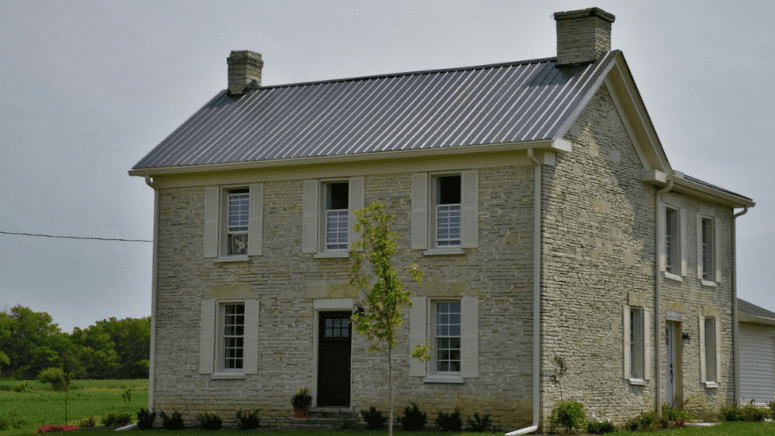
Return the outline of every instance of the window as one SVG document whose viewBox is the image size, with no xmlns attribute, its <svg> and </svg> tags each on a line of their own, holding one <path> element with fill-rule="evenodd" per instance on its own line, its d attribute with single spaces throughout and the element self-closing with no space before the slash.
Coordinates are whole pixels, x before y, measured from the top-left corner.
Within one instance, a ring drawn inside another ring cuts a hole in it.
<svg viewBox="0 0 775 436">
<path fill-rule="evenodd" d="M 222 320 L 222 325 L 220 337 L 220 350 L 218 358 L 219 368 L 226 373 L 232 371 L 241 372 L 243 368 L 244 352 L 245 307 L 243 303 L 234 303 L 232 304 L 223 304 L 219 305 L 219 319 Z"/>
<path fill-rule="evenodd" d="M 660 238 L 660 269 L 665 272 L 665 277 L 679 281 L 683 280 L 681 276 L 685 276 L 687 268 L 686 259 L 686 234 L 685 230 L 686 214 L 685 210 L 667 205 L 663 207 L 663 221 L 661 224 L 662 228 Z"/>
<path fill-rule="evenodd" d="M 720 371 L 720 362 L 718 346 L 719 327 L 716 318 L 700 316 L 699 320 L 700 338 L 700 363 L 701 381 L 709 388 L 717 388 Z"/>
<path fill-rule="evenodd" d="M 478 299 L 474 296 L 466 296 L 453 298 L 431 299 L 414 295 L 412 299 L 413 305 L 410 311 L 410 348 L 414 349 L 417 345 L 429 342 L 432 348 L 430 352 L 431 358 L 427 363 L 414 359 L 410 359 L 410 376 L 423 376 L 426 383 L 463 383 L 464 378 L 478 378 Z"/>
<path fill-rule="evenodd" d="M 218 301 L 211 299 L 206 299 L 202 301 L 200 330 L 200 374 L 212 374 L 214 378 L 240 378 L 247 374 L 257 374 L 258 342 L 258 328 L 259 304 L 258 300 L 224 301 Z"/>
<path fill-rule="evenodd" d="M 325 247 L 327 251 L 340 250 L 348 250 L 348 230 L 349 232 L 348 220 L 349 210 L 348 205 L 349 191 L 347 182 L 342 183 L 329 183 L 325 184 L 326 189 L 325 224 L 326 231 L 325 236 Z"/>
<path fill-rule="evenodd" d="M 678 214 L 676 210 L 671 208 L 666 208 L 665 213 L 665 254 L 666 258 L 665 267 L 665 271 L 671 273 L 675 273 L 678 269 L 676 264 L 680 256 L 678 248 L 679 248 L 678 231 Z"/>
<path fill-rule="evenodd" d="M 226 238 L 227 255 L 247 255 L 249 215 L 249 191 L 246 189 L 227 190 L 227 214 L 228 218 L 226 226 Z"/>
<path fill-rule="evenodd" d="M 263 184 L 252 184 L 247 187 L 206 187 L 205 194 L 204 257 L 216 257 L 223 261 L 246 260 L 249 255 L 260 255 L 262 247 Z"/>
<path fill-rule="evenodd" d="M 353 229 L 354 217 L 352 211 L 363 208 L 363 177 L 352 177 L 345 180 L 324 181 L 316 180 L 308 180 L 304 181 L 302 248 L 302 253 L 314 253 L 316 257 L 348 257 L 348 251 L 351 245 L 359 236 Z"/>
<path fill-rule="evenodd" d="M 704 286 L 714 286 L 721 281 L 719 241 L 719 230 L 718 222 L 712 217 L 697 215 L 697 275 Z"/>
<path fill-rule="evenodd" d="M 473 248 L 478 246 L 478 170 L 469 170 L 453 174 L 442 174 L 416 173 L 412 175 L 412 249 L 424 249 L 426 255 L 441 254 L 463 254 L 462 248 Z"/>
<path fill-rule="evenodd" d="M 460 301 L 447 301 L 443 302 L 434 302 L 435 316 L 434 352 L 435 370 L 438 373 L 459 372 L 461 365 L 461 306 Z"/>
<path fill-rule="evenodd" d="M 650 367 L 651 367 L 649 341 L 650 335 L 649 314 L 648 310 L 642 307 L 634 306 L 624 306 L 624 341 L 623 345 L 624 349 L 624 378 L 629 380 L 630 384 L 645 384 L 645 380 L 650 379 Z"/>
</svg>

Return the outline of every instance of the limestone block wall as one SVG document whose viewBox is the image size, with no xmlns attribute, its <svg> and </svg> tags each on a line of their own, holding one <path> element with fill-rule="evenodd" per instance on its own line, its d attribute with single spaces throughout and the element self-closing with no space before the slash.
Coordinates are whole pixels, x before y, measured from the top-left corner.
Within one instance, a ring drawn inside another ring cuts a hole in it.
<svg viewBox="0 0 775 436">
<path fill-rule="evenodd" d="M 155 407 L 156 411 L 181 411 L 188 425 L 196 424 L 195 415 L 202 412 L 218 413 L 226 424 L 233 423 L 235 411 L 260 409 L 263 424 L 288 422 L 294 414 L 289 399 L 300 387 L 313 387 L 313 304 L 316 299 L 354 297 L 347 288 L 349 259 L 317 259 L 301 252 L 302 228 L 303 180 L 298 176 L 285 179 L 265 178 L 258 174 L 253 182 L 263 182 L 263 254 L 241 262 L 217 262 L 203 257 L 205 184 L 160 188 Z M 380 167 L 364 168 L 364 203 L 378 200 L 389 205 L 396 218 L 393 229 L 399 233 L 399 249 L 394 259 L 402 271 L 413 260 L 426 272 L 424 285 L 413 287 L 419 296 L 477 296 L 479 305 L 478 378 L 468 379 L 462 384 L 426 384 L 421 377 L 409 377 L 408 345 L 409 309 L 404 310 L 405 328 L 399 333 L 396 364 L 394 368 L 396 415 L 414 400 L 433 420 L 438 410 L 451 411 L 458 406 L 467 415 L 490 413 L 499 427 L 514 428 L 528 425 L 531 419 L 532 325 L 533 168 L 526 159 L 520 165 L 479 167 L 479 246 L 456 256 L 423 256 L 422 250 L 410 250 L 412 172 L 387 172 Z M 218 380 L 199 371 L 201 301 L 209 299 L 259 299 L 259 336 L 258 373 L 239 380 Z M 382 354 L 366 352 L 370 344 L 356 334 L 352 343 L 352 406 L 356 411 L 373 405 L 386 413 L 388 408 L 386 359 Z"/>
<path fill-rule="evenodd" d="M 653 410 L 655 401 L 654 320 L 658 319 L 664 333 L 665 313 L 675 301 L 684 321 L 682 325 L 694 340 L 682 347 L 683 395 L 694 394 L 718 404 L 730 399 L 731 385 L 731 270 L 730 223 L 731 211 L 685 198 L 688 209 L 688 261 L 690 276 L 681 283 L 662 279 L 662 307 L 655 311 L 655 188 L 642 183 L 642 165 L 606 88 L 602 87 L 588 104 L 565 138 L 573 142 L 573 153 L 558 156 L 556 166 L 543 168 L 542 206 L 544 211 L 542 226 L 542 412 L 545 425 L 555 403 L 560 400 L 560 388 L 550 382 L 554 356 L 564 357 L 569 370 L 562 384 L 562 397 L 584 403 L 588 416 L 620 423 L 642 411 Z M 725 278 L 716 288 L 702 287 L 696 277 L 696 236 L 693 209 L 711 208 L 721 226 L 722 274 Z M 628 305 L 644 307 L 650 318 L 646 374 L 650 376 L 644 385 L 634 385 L 624 378 L 623 308 Z M 720 388 L 711 390 L 699 386 L 698 317 L 707 305 L 707 313 L 719 313 L 721 322 L 722 380 Z M 661 346 L 661 381 L 663 402 L 665 398 L 665 349 Z"/>
</svg>

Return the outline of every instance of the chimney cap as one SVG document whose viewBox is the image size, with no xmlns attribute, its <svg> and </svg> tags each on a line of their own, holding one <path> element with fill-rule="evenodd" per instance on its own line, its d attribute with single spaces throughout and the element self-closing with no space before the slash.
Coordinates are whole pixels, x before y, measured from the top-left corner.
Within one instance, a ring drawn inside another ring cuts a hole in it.
<svg viewBox="0 0 775 436">
<path fill-rule="evenodd" d="M 568 19 L 574 19 L 587 17 L 596 16 L 611 23 L 615 22 L 615 16 L 597 7 L 580 10 L 560 12 L 557 12 L 553 14 L 556 21 Z"/>
</svg>

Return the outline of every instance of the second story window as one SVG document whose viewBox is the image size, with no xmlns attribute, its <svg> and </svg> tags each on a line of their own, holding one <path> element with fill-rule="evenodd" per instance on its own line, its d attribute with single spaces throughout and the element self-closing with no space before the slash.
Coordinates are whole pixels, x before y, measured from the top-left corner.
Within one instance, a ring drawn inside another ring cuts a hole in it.
<svg viewBox="0 0 775 436">
<path fill-rule="evenodd" d="M 227 255 L 247 255 L 248 239 L 249 211 L 249 193 L 247 189 L 228 190 L 227 199 L 228 216 L 226 233 L 227 237 Z"/>
<path fill-rule="evenodd" d="M 438 247 L 460 247 L 461 239 L 461 178 L 458 174 L 454 176 L 443 176 L 435 178 L 435 210 L 436 238 L 435 245 Z"/>
<path fill-rule="evenodd" d="M 674 274 L 678 273 L 678 263 L 680 255 L 680 246 L 678 219 L 678 213 L 675 209 L 669 208 L 665 208 L 665 254 L 666 258 L 665 267 L 665 271 Z"/>
<path fill-rule="evenodd" d="M 346 182 L 330 183 L 325 184 L 326 195 L 325 212 L 325 247 L 326 251 L 343 250 L 348 250 L 348 236 L 349 228 L 348 224 L 349 206 L 348 200 L 349 196 L 349 184 Z"/>
<path fill-rule="evenodd" d="M 703 218 L 701 221 L 701 257 L 702 279 L 709 281 L 714 280 L 713 267 L 713 223 L 711 219 Z"/>
</svg>

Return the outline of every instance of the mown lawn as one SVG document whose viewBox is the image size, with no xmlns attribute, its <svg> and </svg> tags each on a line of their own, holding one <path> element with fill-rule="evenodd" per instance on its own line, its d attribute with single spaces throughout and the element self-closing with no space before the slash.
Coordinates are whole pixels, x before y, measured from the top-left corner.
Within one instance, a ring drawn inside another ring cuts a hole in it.
<svg viewBox="0 0 775 436">
<path fill-rule="evenodd" d="M 110 413 L 131 413 L 133 418 L 140 407 L 147 407 L 148 399 L 148 380 L 77 380 L 72 383 L 71 390 L 68 395 L 68 423 L 72 425 L 90 417 L 101 418 Z M 65 425 L 65 393 L 52 391 L 50 386 L 36 381 L 0 381 L 0 418 L 10 412 L 28 423 L 20 430 L 10 430 L 0 431 L 1 436 L 13 436 L 17 434 L 29 434 L 43 424 Z M 122 396 L 128 389 L 131 393 L 131 407 Z M 20 386 L 26 386 L 21 392 L 15 392 Z"/>
</svg>

